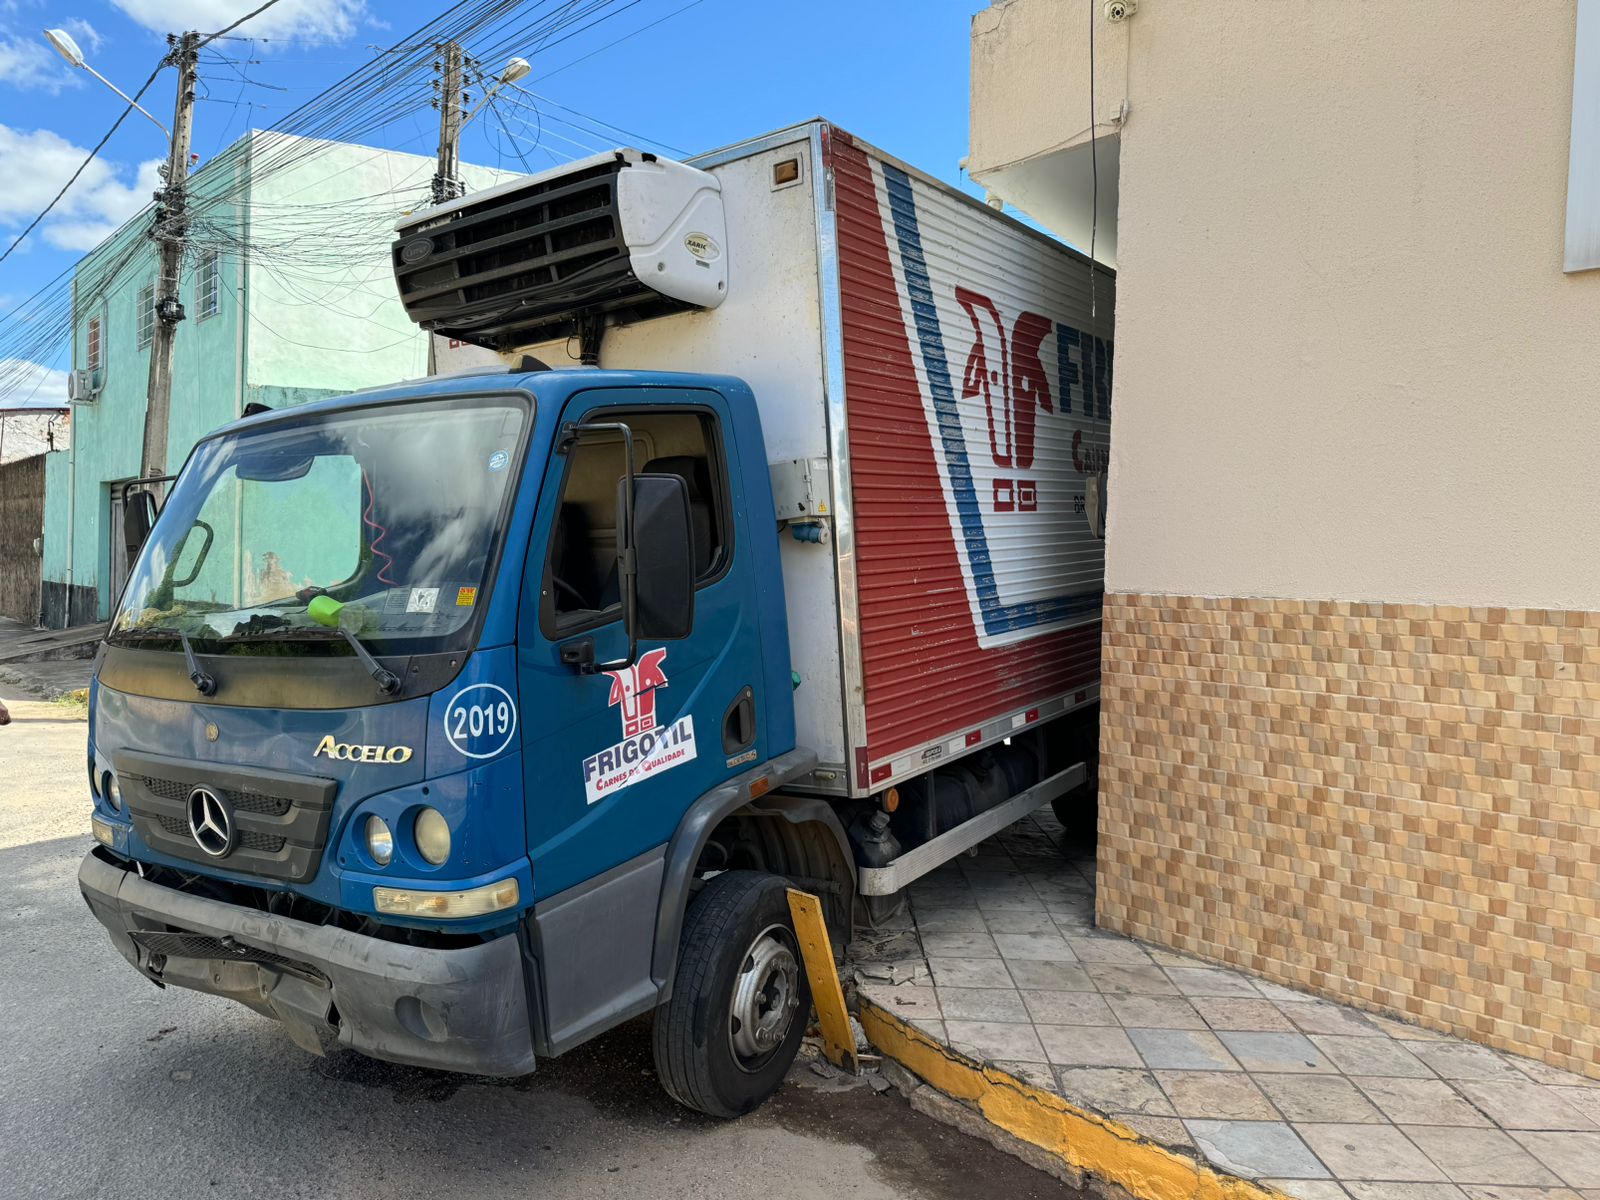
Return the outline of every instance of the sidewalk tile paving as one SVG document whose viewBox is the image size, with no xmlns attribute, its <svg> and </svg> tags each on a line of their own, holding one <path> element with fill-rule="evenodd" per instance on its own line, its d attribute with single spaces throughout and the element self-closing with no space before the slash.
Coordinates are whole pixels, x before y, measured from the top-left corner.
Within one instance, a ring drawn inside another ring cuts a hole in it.
<svg viewBox="0 0 1600 1200">
<path fill-rule="evenodd" d="M 908 911 L 852 945 L 851 960 L 862 995 L 939 1041 L 1234 1175 L 1255 1179 L 1302 1200 L 1600 1200 L 1600 1082 L 1095 929 L 1093 852 L 1072 848 L 1047 808 L 1041 811 L 910 886 Z"/>
</svg>

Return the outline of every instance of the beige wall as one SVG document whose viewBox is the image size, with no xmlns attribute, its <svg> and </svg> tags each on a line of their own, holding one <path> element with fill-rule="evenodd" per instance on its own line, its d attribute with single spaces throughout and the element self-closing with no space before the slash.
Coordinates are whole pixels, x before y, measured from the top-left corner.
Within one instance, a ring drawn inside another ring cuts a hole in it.
<svg viewBox="0 0 1600 1200">
<path fill-rule="evenodd" d="M 1102 122 L 1128 104 L 1120 138 L 1119 292 L 1107 590 L 1218 596 L 1302 597 L 1600 609 L 1600 474 L 1593 465 L 1600 445 L 1600 273 L 1561 273 L 1575 3 L 1297 2 L 1144 0 L 1130 22 L 1097 26 L 1097 102 Z M 1070 145 L 1086 133 L 1088 56 L 1080 5 L 1053 0 L 1011 0 L 974 18 L 973 172 Z"/>
<path fill-rule="evenodd" d="M 1514 4 L 1477 0 L 1143 0 L 1124 26 L 1097 25 L 1097 112 L 1120 157 L 1119 247 L 1102 699 L 1097 915 L 1101 925 L 1600 1076 L 1600 503 L 1600 272 L 1562 273 L 1576 0 Z M 973 174 L 1006 183 L 1069 171 L 1087 133 L 1087 3 L 1011 0 L 974 19 Z"/>
<path fill-rule="evenodd" d="M 1109 24 L 1098 18 L 1100 4 L 1079 0 L 1002 0 L 972 17 L 971 104 L 968 169 L 975 174 L 1003 170 L 1079 144 L 1089 133 L 1088 62 L 1088 18 L 1092 10 L 1097 16 L 1095 43 L 1097 61 L 1095 119 L 1097 136 L 1115 134 L 1125 89 L 1131 23 Z"/>
</svg>

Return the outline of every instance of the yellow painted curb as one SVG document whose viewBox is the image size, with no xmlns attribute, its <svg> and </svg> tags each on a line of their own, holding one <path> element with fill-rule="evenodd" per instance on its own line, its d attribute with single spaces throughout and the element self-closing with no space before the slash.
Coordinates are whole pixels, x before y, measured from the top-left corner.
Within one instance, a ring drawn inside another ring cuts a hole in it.
<svg viewBox="0 0 1600 1200">
<path fill-rule="evenodd" d="M 1031 1086 L 1005 1072 L 961 1055 L 862 997 L 859 1018 L 872 1045 L 941 1092 L 974 1105 L 991 1124 L 1054 1155 L 1074 1169 L 1121 1186 L 1140 1200 L 1286 1200 L 1279 1192 L 1252 1181 L 1223 1174 L 1149 1140 L 1127 1126 L 1071 1104 L 1059 1096 Z"/>
</svg>

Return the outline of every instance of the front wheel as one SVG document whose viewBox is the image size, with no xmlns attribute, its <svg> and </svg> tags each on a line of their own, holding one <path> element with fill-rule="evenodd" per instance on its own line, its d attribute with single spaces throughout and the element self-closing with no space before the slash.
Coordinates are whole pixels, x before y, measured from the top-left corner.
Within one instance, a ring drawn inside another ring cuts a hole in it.
<svg viewBox="0 0 1600 1200">
<path fill-rule="evenodd" d="M 656 1012 L 653 1033 L 654 1061 L 663 1086 L 681 1104 L 713 1116 L 729 1119 L 754 1110 L 776 1090 L 795 1058 L 810 1009 L 810 990 L 788 906 L 785 880 L 754 871 L 729 871 L 710 879 L 691 903 L 686 914 L 672 999 Z"/>
</svg>

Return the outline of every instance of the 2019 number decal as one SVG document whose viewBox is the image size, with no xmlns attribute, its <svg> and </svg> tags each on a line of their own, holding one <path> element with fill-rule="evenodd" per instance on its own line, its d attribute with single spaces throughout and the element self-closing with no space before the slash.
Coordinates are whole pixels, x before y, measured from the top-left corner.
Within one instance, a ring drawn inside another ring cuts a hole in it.
<svg viewBox="0 0 1600 1200">
<path fill-rule="evenodd" d="M 446 738 L 457 751 L 469 758 L 482 759 L 494 757 L 508 747 L 516 731 L 516 704 L 507 691 L 495 684 L 481 683 L 466 687 L 452 697 L 445 707 L 444 720 Z"/>
</svg>

